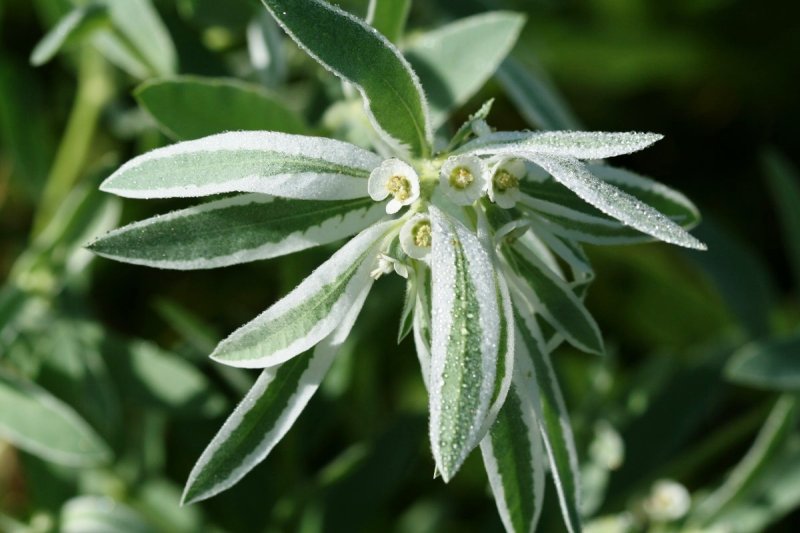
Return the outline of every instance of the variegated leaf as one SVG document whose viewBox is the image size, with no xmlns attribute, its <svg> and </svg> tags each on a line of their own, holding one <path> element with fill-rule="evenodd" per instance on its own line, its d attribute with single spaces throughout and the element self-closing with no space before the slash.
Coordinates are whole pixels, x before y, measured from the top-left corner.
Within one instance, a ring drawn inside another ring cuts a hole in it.
<svg viewBox="0 0 800 533">
<path fill-rule="evenodd" d="M 602 159 L 627 154 L 641 150 L 663 138 L 661 134 L 630 132 L 590 132 L 568 131 L 550 131 L 546 132 L 498 132 L 482 136 L 468 143 L 459 149 L 457 153 L 471 152 L 475 155 L 504 154 L 512 155 L 522 153 L 559 157 L 572 157 L 578 159 Z"/>
<path fill-rule="evenodd" d="M 578 533 L 582 530 L 580 511 L 580 485 L 577 455 L 570 423 L 565 404 L 554 372 L 533 317 L 518 309 L 517 320 L 518 350 L 517 371 L 515 385 L 526 398 L 527 403 L 534 408 L 550 464 L 550 471 L 553 478 L 566 527 L 570 533 Z"/>
<path fill-rule="evenodd" d="M 505 403 L 489 433 L 480 444 L 484 464 L 502 523 L 508 533 L 533 533 L 540 517 L 545 489 L 545 458 L 540 429 L 533 406 L 525 395 L 521 394 L 517 387 L 512 385 Z M 529 385 L 523 381 L 519 381 L 525 388 Z"/>
<path fill-rule="evenodd" d="M 416 74 L 393 44 L 363 21 L 328 3 L 318 0 L 262 0 L 277 21 L 297 43 L 302 48 L 325 68 L 357 87 L 363 98 L 368 115 L 384 141 L 398 152 L 407 152 L 414 156 L 426 157 L 430 152 L 432 135 L 425 96 Z"/>
<path fill-rule="evenodd" d="M 209 498 L 231 487 L 264 459 L 289 430 L 318 388 L 334 359 L 338 349 L 346 339 L 360 311 L 369 289 L 368 285 L 362 289 L 349 309 L 345 310 L 340 325 L 313 349 L 291 360 L 265 370 L 204 451 L 192 470 L 187 481 L 182 500 L 186 504 Z"/>
<path fill-rule="evenodd" d="M 287 295 L 250 322 L 239 328 L 219 344 L 210 357 L 216 361 L 236 367 L 261 368 L 277 365 L 301 353 L 314 345 L 334 330 L 342 320 L 342 314 L 351 307 L 360 293 L 373 282 L 369 274 L 374 265 L 378 246 L 385 235 L 397 222 L 389 221 L 368 228 L 352 239 Z"/>
<path fill-rule="evenodd" d="M 255 192 L 290 198 L 334 200 L 368 197 L 367 180 L 370 172 L 382 161 L 377 155 L 350 144 L 329 139 L 271 132 L 242 132 L 223 133 L 154 150 L 129 161 L 103 182 L 100 189 L 123 197 L 144 198 L 194 197 L 233 192 Z"/>
<path fill-rule="evenodd" d="M 433 234 L 431 256 L 432 296 L 432 324 L 430 385 L 430 430 L 431 446 L 438 470 L 445 481 L 450 481 L 472 449 L 477 446 L 485 433 L 484 423 L 489 415 L 495 387 L 496 370 L 500 337 L 500 313 L 491 258 L 474 233 L 457 221 L 432 206 L 430 211 Z"/>
<path fill-rule="evenodd" d="M 347 237 L 378 221 L 385 213 L 385 207 L 369 198 L 334 201 L 282 199 L 260 194 L 246 194 L 215 201 L 137 222 L 115 230 L 92 243 L 89 248 L 97 254 L 120 261 L 160 268 L 185 270 L 213 268 L 280 256 Z"/>
</svg>

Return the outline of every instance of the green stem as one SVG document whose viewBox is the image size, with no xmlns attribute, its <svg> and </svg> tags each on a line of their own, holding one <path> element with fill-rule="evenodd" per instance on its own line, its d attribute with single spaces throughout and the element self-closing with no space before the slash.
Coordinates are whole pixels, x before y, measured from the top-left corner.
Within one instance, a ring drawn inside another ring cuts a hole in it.
<svg viewBox="0 0 800 533">
<path fill-rule="evenodd" d="M 105 62 L 95 50 L 86 47 L 80 50 L 78 76 L 78 89 L 64 134 L 46 183 L 35 218 L 32 233 L 34 237 L 40 234 L 50 221 L 60 204 L 79 179 L 87 158 L 102 110 L 112 95 L 112 87 L 108 77 Z"/>
</svg>

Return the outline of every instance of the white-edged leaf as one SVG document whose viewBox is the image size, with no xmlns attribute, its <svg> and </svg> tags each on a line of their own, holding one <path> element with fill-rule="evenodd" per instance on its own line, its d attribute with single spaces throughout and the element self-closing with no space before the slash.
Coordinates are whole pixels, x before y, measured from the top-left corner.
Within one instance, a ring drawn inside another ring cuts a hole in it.
<svg viewBox="0 0 800 533">
<path fill-rule="evenodd" d="M 110 451 L 108 447 L 88 424 L 68 405 L 33 383 L 0 372 L 0 438 L 8 441 L 19 448 L 48 461 L 69 466 L 93 466 L 102 464 L 110 458 Z"/>
<path fill-rule="evenodd" d="M 542 70 L 524 66 L 516 60 L 509 57 L 500 66 L 495 75 L 509 97 L 514 103 L 518 111 L 526 120 L 530 126 L 546 130 L 576 130 L 581 126 L 566 104 Z"/>
<path fill-rule="evenodd" d="M 426 389 L 430 391 L 430 367 L 431 357 L 432 325 L 431 312 L 430 271 L 426 268 L 421 275 L 421 279 L 417 286 L 417 295 L 413 319 L 413 336 L 415 344 L 415 349 L 420 365 L 421 373 Z"/>
<path fill-rule="evenodd" d="M 594 277 L 594 272 L 591 264 L 581 245 L 569 239 L 558 236 L 547 229 L 537 220 L 529 218 L 533 231 L 540 240 L 554 253 L 569 265 L 572 275 L 573 283 L 586 284 L 590 283 Z M 518 241 L 523 246 L 526 244 L 527 240 L 523 238 Z"/>
<path fill-rule="evenodd" d="M 270 367 L 281 363 L 312 347 L 335 329 L 341 321 L 343 313 L 352 306 L 365 287 L 371 286 L 372 280 L 368 273 L 373 269 L 377 254 L 376 248 L 386 234 L 397 222 L 389 221 L 368 228 L 352 239 L 312 273 L 292 291 L 253 320 L 238 329 L 220 343 L 210 357 L 221 363 L 239 367 L 256 368 Z"/>
<path fill-rule="evenodd" d="M 106 7 L 98 3 L 90 3 L 86 5 L 74 8 L 58 21 L 54 27 L 37 43 L 30 56 L 30 63 L 34 66 L 41 66 L 49 61 L 66 45 L 84 35 L 97 25 L 108 21 L 107 11 Z"/>
<path fill-rule="evenodd" d="M 373 153 L 344 142 L 329 139 L 271 132 L 252 132 L 242 131 L 218 134 L 157 149 L 137 157 L 123 165 L 101 185 L 101 190 L 125 197 L 138 198 L 194 197 L 233 192 L 253 192 L 298 199 L 315 199 L 334 200 L 368 197 L 367 179 L 372 169 L 380 164 L 381 159 Z"/>
<path fill-rule="evenodd" d="M 363 21 L 334 6 L 320 0 L 262 0 L 277 21 L 308 54 L 331 72 L 357 87 L 364 100 L 365 108 L 374 126 L 385 142 L 398 152 L 408 152 L 413 156 L 427 157 L 433 140 L 425 95 L 416 75 L 400 52 L 383 36 Z"/>
<path fill-rule="evenodd" d="M 577 348 L 592 353 L 602 354 L 604 350 L 602 336 L 596 323 L 581 301 L 573 292 L 567 283 L 557 276 L 526 248 L 518 245 L 503 249 L 511 271 L 511 278 L 515 283 L 517 289 L 535 310 L 541 314 L 571 344 Z"/>
<path fill-rule="evenodd" d="M 432 316 L 431 362 L 429 382 L 430 388 L 430 435 L 432 451 L 439 472 L 445 481 L 449 481 L 457 471 L 467 456 L 479 443 L 485 434 L 484 422 L 489 414 L 494 391 L 500 334 L 500 313 L 491 258 L 474 233 L 459 222 L 434 207 L 429 207 L 433 233 L 431 254 Z"/>
<path fill-rule="evenodd" d="M 340 323 L 332 333 L 318 344 L 314 349 L 281 364 L 264 370 L 252 388 L 226 421 L 201 455 L 190 474 L 183 493 L 182 502 L 188 504 L 209 498 L 231 487 L 264 459 L 289 430 L 316 391 L 332 363 L 341 344 L 346 340 L 362 307 L 370 288 L 369 284 L 361 289 L 349 309 L 343 310 Z"/>
<path fill-rule="evenodd" d="M 573 158 L 528 154 L 530 159 L 552 175 L 554 179 L 561 183 L 586 202 L 608 215 L 642 232 L 666 242 L 690 248 L 705 250 L 706 246 L 688 233 L 680 226 L 653 208 L 627 193 L 601 179 L 592 175 L 584 164 Z"/>
<path fill-rule="evenodd" d="M 492 75 L 513 46 L 526 19 L 522 14 L 504 11 L 495 11 L 465 18 L 424 34 L 410 43 L 404 50 L 405 55 L 419 76 L 428 99 L 434 130 L 445 121 L 452 110 L 465 103 Z"/>
<path fill-rule="evenodd" d="M 381 219 L 385 214 L 385 206 L 369 198 L 335 201 L 285 199 L 259 194 L 245 194 L 211 202 L 133 223 L 113 231 L 90 244 L 89 248 L 98 255 L 125 262 L 159 268 L 185 270 L 213 268 L 280 256 L 350 236 Z"/>
<path fill-rule="evenodd" d="M 627 154 L 641 150 L 663 138 L 661 134 L 633 132 L 592 132 L 570 131 L 550 131 L 546 132 L 497 132 L 482 136 L 462 146 L 456 153 L 472 153 L 476 155 L 503 154 L 513 155 L 524 152 L 530 154 L 561 157 L 572 157 L 578 159 L 602 159 Z"/>
<path fill-rule="evenodd" d="M 424 283 L 424 274 L 418 272 L 416 267 L 410 270 L 404 295 L 404 299 L 398 331 L 397 341 L 399 345 L 408 335 L 412 331 L 414 319 L 414 311 L 416 307 L 418 298 L 417 293 L 417 287 L 420 283 Z"/>
<path fill-rule="evenodd" d="M 554 372 L 533 317 L 521 311 L 517 314 L 518 355 L 515 385 L 533 407 L 541 430 L 543 442 L 549 458 L 550 467 L 566 527 L 570 533 L 578 533 L 582 530 L 580 511 L 580 481 L 576 448 L 566 407 Z"/>
<path fill-rule="evenodd" d="M 501 520 L 508 533 L 533 533 L 540 517 L 545 489 L 545 458 L 539 426 L 534 409 L 527 397 L 521 395 L 517 387 L 512 385 L 502 409 L 490 431 L 480 444 L 484 464 Z M 525 387 L 528 383 L 520 382 Z"/>
</svg>

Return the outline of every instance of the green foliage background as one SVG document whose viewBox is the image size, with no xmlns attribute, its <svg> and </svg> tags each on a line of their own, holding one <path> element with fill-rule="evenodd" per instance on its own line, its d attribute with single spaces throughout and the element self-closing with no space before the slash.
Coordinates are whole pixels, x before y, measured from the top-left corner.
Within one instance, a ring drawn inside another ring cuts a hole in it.
<svg viewBox="0 0 800 533">
<path fill-rule="evenodd" d="M 1 0 L 0 9 L 0 271 L 5 280 L 0 299 L 0 375 L 29 378 L 83 415 L 111 448 L 114 460 L 87 468 L 60 467 L 0 442 L 0 531 L 46 531 L 57 527 L 77 495 L 96 495 L 126 504 L 132 515 L 117 516 L 119 531 L 499 531 L 501 527 L 476 456 L 448 486 L 434 479 L 426 435 L 426 397 L 411 342 L 393 343 L 403 287 L 395 280 L 378 284 L 341 359 L 297 424 L 269 458 L 235 488 L 201 505 L 178 509 L 179 491 L 191 466 L 254 376 L 218 368 L 205 358 L 218 340 L 284 294 L 336 247 L 332 245 L 277 260 L 202 272 L 159 271 L 101 260 L 86 264 L 75 251 L 102 230 L 88 221 L 102 209 L 111 214 L 121 207 L 94 190 L 101 179 L 128 157 L 170 142 L 137 107 L 132 92 L 139 82 L 108 64 L 88 46 L 75 45 L 42 68 L 29 66 L 30 51 L 68 8 L 66 0 Z M 643 515 L 642 502 L 656 478 L 675 478 L 693 493 L 697 523 L 734 523 L 742 531 L 790 531 L 800 516 L 800 439 L 792 408 L 736 495 L 714 513 L 703 508 L 704 495 L 718 491 L 756 439 L 782 391 L 784 402 L 794 402 L 800 370 L 799 332 L 800 244 L 798 160 L 800 5 L 782 0 L 729 0 L 443 1 L 414 2 L 409 23 L 411 33 L 470 14 L 500 8 L 527 13 L 528 22 L 513 55 L 524 64 L 547 72 L 586 130 L 653 130 L 667 135 L 655 148 L 626 158 L 622 164 L 684 191 L 700 208 L 705 220 L 695 233 L 710 245 L 708 253 L 687 252 L 661 244 L 589 249 L 598 274 L 586 300 L 604 333 L 610 354 L 602 361 L 563 348 L 556 358 L 578 439 L 584 471 L 599 477 L 592 516 Z M 180 74 L 247 77 L 244 28 L 259 5 L 248 0 L 155 2 L 178 48 Z M 283 102 L 316 127 L 329 104 L 341 95 L 338 83 L 289 47 L 289 85 L 272 88 Z M 530 127 L 493 80 L 459 112 L 463 119 L 490 96 L 497 99 L 489 122 L 506 131 Z M 593 450 L 598 422 L 616 427 L 625 442 L 625 461 L 609 474 Z M 183 203 L 125 201 L 122 220 L 137 220 Z M 556 501 L 548 501 L 541 531 L 561 530 Z M 689 523 L 652 524 L 643 519 L 641 529 L 686 531 Z M 361 16 L 367 5 L 354 0 L 342 6 Z"/>
</svg>

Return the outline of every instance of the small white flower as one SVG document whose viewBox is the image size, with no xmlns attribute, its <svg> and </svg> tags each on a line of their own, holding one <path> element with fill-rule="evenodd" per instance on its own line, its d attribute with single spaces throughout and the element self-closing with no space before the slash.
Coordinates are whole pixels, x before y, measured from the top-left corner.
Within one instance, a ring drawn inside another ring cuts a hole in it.
<svg viewBox="0 0 800 533">
<path fill-rule="evenodd" d="M 644 502 L 643 507 L 649 518 L 654 521 L 661 522 L 673 521 L 682 518 L 688 511 L 691 505 L 691 496 L 685 487 L 679 483 L 671 480 L 660 480 L 655 482 L 649 496 Z"/>
<path fill-rule="evenodd" d="M 427 260 L 431 250 L 432 234 L 432 229 L 429 215 L 417 213 L 401 227 L 399 238 L 401 247 L 406 254 L 410 257 L 421 260 Z"/>
<path fill-rule="evenodd" d="M 488 171 L 483 161 L 472 155 L 463 155 L 450 158 L 442 165 L 440 175 L 440 184 L 445 194 L 457 205 L 470 205 L 480 198 L 486 186 Z"/>
<path fill-rule="evenodd" d="M 382 275 L 391 273 L 393 271 L 402 277 L 408 278 L 408 269 L 405 264 L 390 256 L 384 253 L 380 253 L 378 256 L 376 268 L 370 272 L 370 276 L 375 280 L 379 279 Z"/>
<path fill-rule="evenodd" d="M 499 206 L 503 208 L 513 208 L 520 196 L 519 182 L 527 175 L 526 167 L 523 161 L 519 159 L 505 159 L 496 164 L 492 171 L 492 177 L 488 189 L 489 198 Z"/>
<path fill-rule="evenodd" d="M 368 183 L 368 191 L 371 198 L 377 201 L 382 201 L 391 194 L 393 198 L 387 203 L 386 211 L 389 215 L 397 212 L 404 206 L 410 205 L 418 199 L 420 194 L 420 185 L 419 178 L 416 172 L 410 165 L 396 158 L 392 158 L 384 161 L 371 172 Z"/>
</svg>

